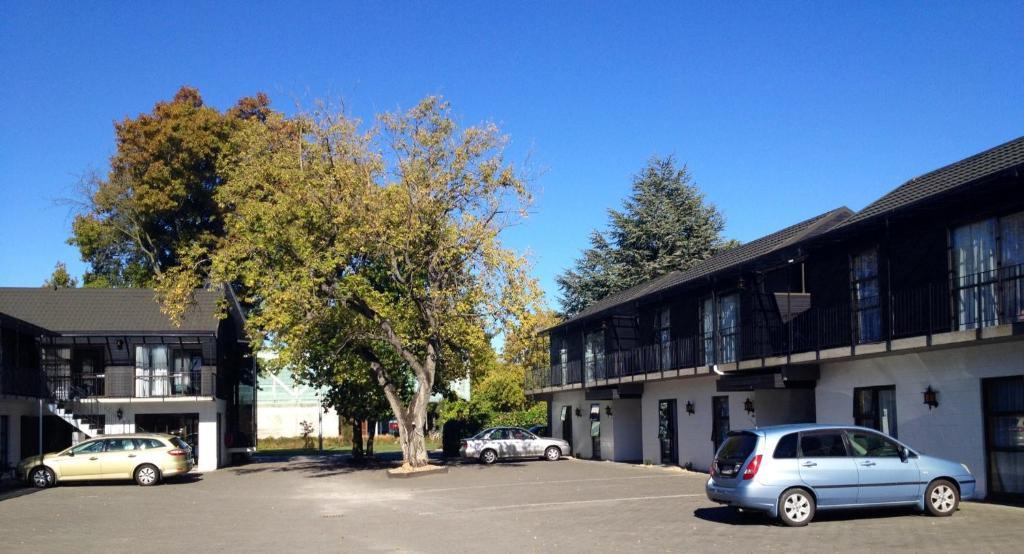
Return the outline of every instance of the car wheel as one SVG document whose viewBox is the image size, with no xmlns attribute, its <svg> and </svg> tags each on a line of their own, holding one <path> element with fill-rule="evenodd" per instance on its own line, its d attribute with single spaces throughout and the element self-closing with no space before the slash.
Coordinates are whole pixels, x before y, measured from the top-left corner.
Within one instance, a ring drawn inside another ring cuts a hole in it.
<svg viewBox="0 0 1024 554">
<path fill-rule="evenodd" d="M 482 452 L 480 456 L 481 462 L 488 465 L 493 464 L 498 458 L 497 454 L 494 450 L 488 449 Z"/>
<path fill-rule="evenodd" d="M 778 508 L 778 516 L 780 520 L 784 525 L 794 527 L 807 525 L 811 521 L 814 516 L 816 507 L 813 497 L 809 492 L 803 489 L 795 488 L 786 490 L 780 497 Z"/>
<path fill-rule="evenodd" d="M 557 461 L 561 456 L 561 452 L 559 448 L 555 446 L 549 446 L 545 451 L 544 456 L 546 460 L 551 461 Z"/>
<path fill-rule="evenodd" d="M 55 475 L 52 470 L 46 467 L 41 466 L 33 469 L 30 473 L 30 481 L 32 485 L 38 488 L 47 488 L 51 486 L 55 483 Z"/>
<path fill-rule="evenodd" d="M 944 517 L 952 515 L 957 509 L 959 502 L 959 494 L 955 486 L 950 482 L 946 480 L 936 480 L 931 483 L 926 490 L 925 495 L 925 506 L 928 513 L 934 516 Z"/>
<path fill-rule="evenodd" d="M 148 464 L 137 467 L 134 476 L 136 483 L 141 486 L 151 486 L 157 484 L 160 478 L 159 471 L 155 466 Z"/>
</svg>

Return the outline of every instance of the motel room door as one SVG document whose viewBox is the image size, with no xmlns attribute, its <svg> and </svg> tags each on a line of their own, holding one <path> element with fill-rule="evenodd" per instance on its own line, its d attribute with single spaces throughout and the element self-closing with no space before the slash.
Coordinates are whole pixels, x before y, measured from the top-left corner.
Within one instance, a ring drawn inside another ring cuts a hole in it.
<svg viewBox="0 0 1024 554">
<path fill-rule="evenodd" d="M 1024 376 L 983 379 L 984 398 L 986 455 L 988 468 L 988 495 L 992 498 L 1016 501 L 1024 500 Z"/>
<path fill-rule="evenodd" d="M 721 445 L 725 440 L 730 429 L 729 404 L 729 396 L 714 396 L 712 399 L 712 434 L 711 438 L 714 446 L 714 452 L 716 453 Z"/>
<path fill-rule="evenodd" d="M 669 400 L 660 400 L 658 405 L 659 423 L 658 429 L 660 445 L 660 462 L 664 465 L 678 465 L 678 455 L 676 421 L 677 423 L 676 401 L 674 398 Z"/>
<path fill-rule="evenodd" d="M 567 454 L 572 455 L 574 449 L 573 445 L 572 426 L 572 408 L 569 404 L 568 405 L 562 406 L 560 415 L 562 432 L 560 437 L 569 444 L 570 450 Z"/>
</svg>

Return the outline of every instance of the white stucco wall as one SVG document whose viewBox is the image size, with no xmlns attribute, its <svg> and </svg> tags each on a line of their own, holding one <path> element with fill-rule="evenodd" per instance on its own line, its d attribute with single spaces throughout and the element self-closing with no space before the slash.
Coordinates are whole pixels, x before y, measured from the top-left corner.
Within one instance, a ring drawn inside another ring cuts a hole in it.
<svg viewBox="0 0 1024 554">
<path fill-rule="evenodd" d="M 746 398 L 756 399 L 753 393 L 717 393 L 715 384 L 716 376 L 710 375 L 697 377 L 645 383 L 642 402 L 643 454 L 644 461 L 660 464 L 660 444 L 658 436 L 658 404 L 660 400 L 676 399 L 677 415 L 678 457 L 680 466 L 686 466 L 689 462 L 695 470 L 706 471 L 714 455 L 714 445 L 712 439 L 712 418 L 711 409 L 713 396 L 729 396 L 730 429 L 739 429 L 753 427 L 756 421 L 744 411 L 743 405 Z M 685 408 L 687 401 L 694 402 L 694 415 L 688 415 Z"/>
<path fill-rule="evenodd" d="M 302 428 L 300 424 L 304 421 L 313 425 L 315 436 L 318 432 L 319 416 L 322 409 L 317 406 L 296 406 L 292 407 L 278 406 L 260 406 L 257 415 L 257 433 L 259 438 L 278 437 L 297 437 L 302 435 Z M 337 437 L 339 433 L 339 417 L 335 411 L 323 412 L 322 430 L 325 437 Z"/>
<path fill-rule="evenodd" d="M 226 426 L 226 400 L 198 400 L 168 399 L 125 402 L 100 402 L 100 410 L 105 416 L 105 434 L 135 432 L 135 415 L 143 414 L 197 413 L 199 418 L 199 437 L 197 471 L 211 471 L 230 462 L 230 455 L 222 442 Z M 221 418 L 221 426 L 219 436 L 217 430 L 217 417 L 219 413 Z M 119 408 L 123 411 L 122 419 L 118 420 L 115 414 Z M 219 464 L 216 455 L 218 444 L 221 444 Z"/>
<path fill-rule="evenodd" d="M 921 451 L 967 464 L 978 479 L 977 486 L 980 493 L 985 495 L 987 484 L 981 378 L 1024 375 L 1024 343 L 1018 341 L 979 346 L 960 347 L 909 354 L 823 364 L 820 379 L 816 390 L 817 422 L 849 424 L 853 422 L 853 389 L 857 387 L 895 385 L 898 438 Z M 930 410 L 923 402 L 923 392 L 929 385 L 938 392 L 939 407 Z"/>
<path fill-rule="evenodd" d="M 614 450 L 610 459 L 617 461 L 627 461 L 638 462 L 643 460 L 642 433 L 642 401 L 638 399 L 620 399 L 612 402 L 613 414 L 610 418 L 611 425 L 614 429 Z"/>
</svg>

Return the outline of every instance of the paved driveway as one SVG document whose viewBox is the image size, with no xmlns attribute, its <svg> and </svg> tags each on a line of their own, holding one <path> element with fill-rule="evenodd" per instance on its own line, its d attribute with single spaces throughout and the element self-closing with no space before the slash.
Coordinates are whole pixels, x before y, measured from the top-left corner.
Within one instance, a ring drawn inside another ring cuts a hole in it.
<svg viewBox="0 0 1024 554">
<path fill-rule="evenodd" d="M 578 461 L 505 463 L 487 467 L 474 464 L 453 466 L 449 473 L 404 480 L 388 479 L 382 470 L 354 469 L 331 460 L 300 459 L 255 463 L 146 489 L 126 484 L 71 485 L 0 499 L 0 540 L 4 551 L 233 551 L 552 552 L 776 551 L 780 550 L 873 551 L 885 549 L 926 550 L 1017 551 L 1024 536 L 1024 509 L 967 502 L 953 518 L 931 518 L 906 510 L 822 514 L 808 528 L 784 529 L 758 517 L 740 517 L 707 501 L 702 490 L 705 477 L 676 469 L 648 468 L 603 462 Z"/>
</svg>

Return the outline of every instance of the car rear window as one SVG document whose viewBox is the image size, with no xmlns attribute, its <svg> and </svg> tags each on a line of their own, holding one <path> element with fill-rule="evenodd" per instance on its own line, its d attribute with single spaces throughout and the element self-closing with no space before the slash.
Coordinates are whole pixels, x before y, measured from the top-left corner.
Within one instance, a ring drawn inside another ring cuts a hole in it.
<svg viewBox="0 0 1024 554">
<path fill-rule="evenodd" d="M 798 434 L 796 433 L 792 433 L 784 436 L 778 441 L 773 457 L 777 459 L 782 459 L 797 458 Z"/>
<path fill-rule="evenodd" d="M 751 433 L 738 433 L 734 434 L 730 434 L 721 447 L 717 456 L 720 460 L 737 461 L 741 461 L 747 459 L 754 450 L 757 443 L 757 436 Z"/>
</svg>

